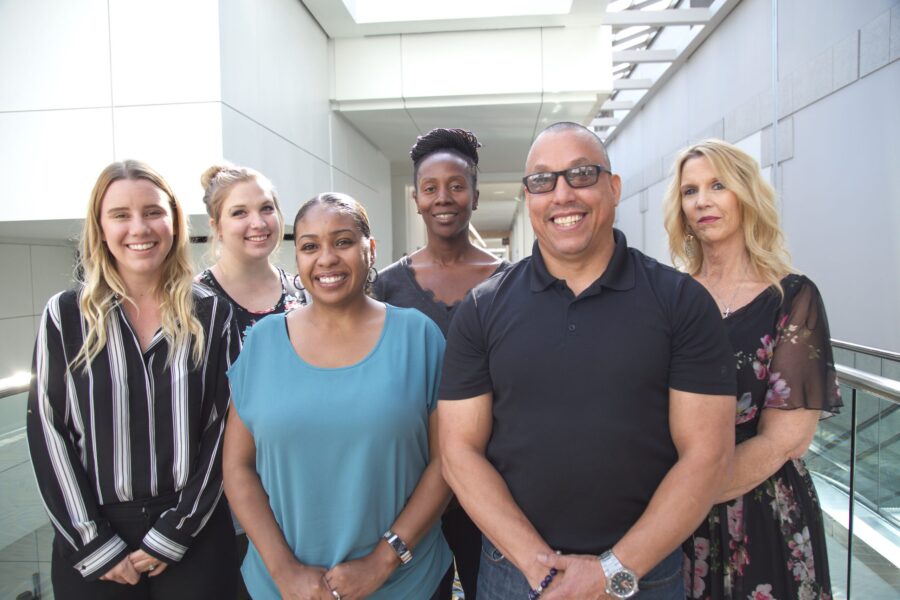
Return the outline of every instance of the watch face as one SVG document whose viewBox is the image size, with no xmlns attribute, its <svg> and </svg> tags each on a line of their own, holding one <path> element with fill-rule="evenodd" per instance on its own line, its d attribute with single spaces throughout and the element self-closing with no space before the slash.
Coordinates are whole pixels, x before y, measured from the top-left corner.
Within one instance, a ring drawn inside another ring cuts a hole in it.
<svg viewBox="0 0 900 600">
<path fill-rule="evenodd" d="M 610 580 L 610 590 L 617 596 L 621 598 L 626 598 L 630 597 L 636 593 L 636 582 L 634 576 L 630 573 L 623 571 L 621 571 L 614 574 Z"/>
</svg>

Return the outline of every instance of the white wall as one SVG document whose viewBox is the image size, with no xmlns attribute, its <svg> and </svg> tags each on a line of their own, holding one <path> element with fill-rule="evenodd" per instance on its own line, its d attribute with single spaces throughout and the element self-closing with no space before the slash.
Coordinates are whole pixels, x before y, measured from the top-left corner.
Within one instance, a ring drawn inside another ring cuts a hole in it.
<svg viewBox="0 0 900 600">
<path fill-rule="evenodd" d="M 510 235 L 510 262 L 515 262 L 523 258 L 531 255 L 535 237 L 528 211 L 527 205 L 527 201 L 520 201 L 518 205 L 513 221 L 513 225 Z"/>
<path fill-rule="evenodd" d="M 618 131 L 608 147 L 614 167 L 623 177 L 624 187 L 618 222 L 632 245 L 668 263 L 660 204 L 676 151 L 688 143 L 706 137 L 719 137 L 746 147 L 766 168 L 773 163 L 772 122 L 776 98 L 779 116 L 778 185 L 784 228 L 795 265 L 817 283 L 825 297 L 833 337 L 896 351 L 900 350 L 900 173 L 900 112 L 897 107 L 900 88 L 900 3 L 895 0 L 870 0 L 850 3 L 839 0 L 795 0 L 779 3 L 778 86 L 772 89 L 771 3 L 767 0 L 744 0 L 627 125 Z"/>
<path fill-rule="evenodd" d="M 389 259 L 392 245 L 389 165 L 384 155 L 330 109 L 331 74 L 329 42 L 317 23 L 297 0 L 213 0 L 137 2 L 130 0 L 12 0 L 0 3 L 0 68 L 4 75 L 0 93 L 0 174 L 4 183 L 0 236 L 45 235 L 39 223 L 81 218 L 96 175 L 109 162 L 126 158 L 145 159 L 168 179 L 203 234 L 206 227 L 198 176 L 210 164 L 226 159 L 254 167 L 269 175 L 284 197 L 285 212 L 289 221 L 299 204 L 318 192 L 333 190 L 352 193 L 369 208 L 374 226 Z M 57 235 L 48 224 L 45 237 Z"/>
<path fill-rule="evenodd" d="M 330 111 L 331 70 L 329 41 L 302 4 L 293 0 L 223 0 L 220 7 L 221 25 L 222 112 L 223 154 L 230 161 L 259 169 L 273 181 L 278 190 L 286 220 L 290 225 L 299 206 L 317 193 L 335 191 L 350 194 L 366 207 L 379 249 L 378 266 L 389 264 L 392 253 L 392 224 L 390 166 L 385 156 L 339 115 Z"/>
<path fill-rule="evenodd" d="M 57 292 L 71 287 L 74 267 L 74 247 L 60 243 L 37 241 L 28 242 L 16 241 L 0 241 L 0 269 L 4 282 L 0 290 L 0 378 L 9 376 L 16 372 L 30 370 L 34 341 L 40 317 L 47 300 Z"/>
<path fill-rule="evenodd" d="M 113 159 L 141 158 L 150 162 L 172 182 L 179 196 L 192 191 L 200 167 L 221 154 L 217 0 L 137 2 L 128 0 L 10 1 L 0 3 L 0 72 L 4 73 L 0 94 L 0 174 L 4 183 L 3 220 L 10 221 L 80 218 L 96 174 Z"/>
<path fill-rule="evenodd" d="M 476 31 L 462 31 L 335 39 L 335 97 L 342 101 L 386 99 L 431 99 L 436 98 L 502 96 L 545 92 L 549 94 L 607 90 L 612 88 L 609 29 L 600 27 L 553 27 Z M 460 65 L 467 65 L 464 77 L 440 76 L 458 70 Z M 575 52 L 581 57 L 577 62 L 570 59 Z"/>
</svg>

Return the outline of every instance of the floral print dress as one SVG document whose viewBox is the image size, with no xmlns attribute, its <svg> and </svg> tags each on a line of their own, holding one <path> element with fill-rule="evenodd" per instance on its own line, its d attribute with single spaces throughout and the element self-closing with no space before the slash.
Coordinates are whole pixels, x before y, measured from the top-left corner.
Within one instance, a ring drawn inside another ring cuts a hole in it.
<svg viewBox="0 0 900 600">
<path fill-rule="evenodd" d="M 733 500 L 714 506 L 705 521 L 684 544 L 686 596 L 693 599 L 807 600 L 832 598 L 821 510 L 813 483 L 802 459 L 788 461 L 778 471 L 754 489 Z M 771 287 L 724 320 L 737 361 L 738 399 L 736 419 L 736 444 L 756 436 L 761 415 L 767 410 L 808 409 L 822 411 L 822 417 L 834 415 L 842 404 L 836 378 L 826 316 L 822 299 L 815 285 L 803 275 L 789 275 L 782 280 L 784 299 Z"/>
<path fill-rule="evenodd" d="M 291 278 L 281 269 L 276 267 L 280 277 L 282 288 L 282 293 L 277 303 L 270 309 L 258 312 L 251 311 L 242 306 L 230 297 L 215 277 L 210 269 L 206 269 L 195 277 L 196 281 L 205 285 L 230 302 L 238 324 L 242 342 L 252 326 L 259 320 L 267 315 L 284 313 L 307 303 L 303 289 L 296 286 Z"/>
</svg>

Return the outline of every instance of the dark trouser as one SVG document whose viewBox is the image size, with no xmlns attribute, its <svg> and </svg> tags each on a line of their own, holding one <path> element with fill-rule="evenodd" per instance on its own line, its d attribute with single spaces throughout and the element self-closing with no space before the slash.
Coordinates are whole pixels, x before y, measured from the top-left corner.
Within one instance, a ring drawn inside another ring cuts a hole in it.
<svg viewBox="0 0 900 600">
<path fill-rule="evenodd" d="M 246 533 L 242 533 L 235 536 L 237 550 L 236 555 L 237 558 L 236 565 L 238 584 L 237 600 L 251 600 L 250 596 L 240 571 L 243 561 L 247 553 L 249 545 L 249 541 Z"/>
<path fill-rule="evenodd" d="M 478 584 L 478 592 L 481 600 L 506 600 L 516 598 L 527 598 L 530 587 L 524 575 L 485 537 L 483 541 L 482 560 Z M 634 596 L 635 600 L 684 600 L 683 554 L 680 548 L 659 563 L 639 581 L 639 593 Z"/>
<path fill-rule="evenodd" d="M 54 537 L 51 576 L 55 597 L 59 600 L 230 600 L 236 597 L 237 581 L 232 565 L 236 563 L 234 531 L 226 502 L 220 501 L 212 516 L 195 539 L 181 561 L 171 564 L 158 575 L 151 578 L 144 572 L 136 586 L 104 581 L 86 581 L 63 557 L 62 550 L 68 545 L 58 534 Z M 142 539 L 163 512 L 176 504 L 177 495 L 143 501 L 135 501 L 101 507 L 101 512 L 110 522 L 113 528 L 132 550 L 138 549 Z"/>
<path fill-rule="evenodd" d="M 445 596 L 444 586 L 447 581 L 451 581 L 451 592 L 452 590 L 452 582 L 455 569 L 452 562 L 449 568 L 438 587 L 430 598 L 429 600 L 445 600 L 450 596 Z"/>
<path fill-rule="evenodd" d="M 454 556 L 455 565 L 466 600 L 476 600 L 478 574 L 481 557 L 481 532 L 461 507 L 455 506 L 446 511 L 442 518 L 442 531 Z M 449 600 L 452 595 L 453 571 L 452 566 L 449 575 L 443 579 L 438 589 L 438 600 Z"/>
</svg>

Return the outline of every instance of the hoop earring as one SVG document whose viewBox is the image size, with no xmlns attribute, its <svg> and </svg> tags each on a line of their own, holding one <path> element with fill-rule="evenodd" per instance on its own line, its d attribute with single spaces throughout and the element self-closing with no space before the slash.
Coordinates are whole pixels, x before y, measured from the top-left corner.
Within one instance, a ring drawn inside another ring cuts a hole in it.
<svg viewBox="0 0 900 600">
<path fill-rule="evenodd" d="M 302 282 L 299 277 L 299 274 L 296 274 L 293 279 L 293 283 L 295 288 L 301 291 L 305 291 L 305 289 L 302 284 Z"/>
<path fill-rule="evenodd" d="M 377 269 L 373 266 L 369 267 L 366 280 L 368 284 L 373 284 L 377 281 L 378 277 L 378 273 Z"/>
</svg>

